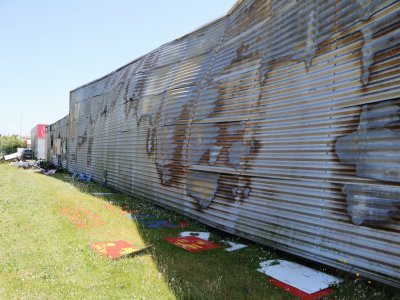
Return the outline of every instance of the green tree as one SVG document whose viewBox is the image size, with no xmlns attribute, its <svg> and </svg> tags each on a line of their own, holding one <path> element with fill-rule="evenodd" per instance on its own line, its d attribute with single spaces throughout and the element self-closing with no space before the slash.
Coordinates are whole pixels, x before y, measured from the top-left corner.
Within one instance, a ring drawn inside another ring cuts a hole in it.
<svg viewBox="0 0 400 300">
<path fill-rule="evenodd" d="M 9 154 L 17 152 L 17 148 L 21 148 L 25 147 L 25 145 L 24 141 L 20 139 L 17 135 L 12 135 L 10 136 L 1 136 L 0 139 L 0 153 Z"/>
</svg>

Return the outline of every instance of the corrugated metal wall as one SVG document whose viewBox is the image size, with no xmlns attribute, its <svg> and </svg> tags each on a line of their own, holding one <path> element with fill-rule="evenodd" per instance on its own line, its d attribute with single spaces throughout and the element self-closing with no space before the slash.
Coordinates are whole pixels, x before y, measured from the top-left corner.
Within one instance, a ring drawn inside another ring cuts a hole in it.
<svg viewBox="0 0 400 300">
<path fill-rule="evenodd" d="M 69 114 L 67 116 L 52 124 L 47 127 L 46 145 L 47 151 L 47 160 L 51 162 L 56 166 L 64 169 L 68 169 L 68 160 L 67 151 L 68 147 L 69 127 Z"/>
<path fill-rule="evenodd" d="M 400 3 L 394 0 L 324 1 L 270 1 L 246 0 L 240 2 L 228 15 L 196 31 L 163 46 L 110 74 L 71 92 L 68 149 L 68 170 L 92 173 L 95 179 L 112 187 L 158 203 L 221 229 L 306 258 L 367 276 L 400 287 L 400 220 L 399 216 L 400 174 L 400 133 L 399 129 L 400 87 Z"/>
<path fill-rule="evenodd" d="M 37 126 L 35 126 L 35 127 L 31 129 L 31 148 L 34 153 L 34 157 L 36 158 L 37 157 L 38 147 L 38 141 Z"/>
</svg>

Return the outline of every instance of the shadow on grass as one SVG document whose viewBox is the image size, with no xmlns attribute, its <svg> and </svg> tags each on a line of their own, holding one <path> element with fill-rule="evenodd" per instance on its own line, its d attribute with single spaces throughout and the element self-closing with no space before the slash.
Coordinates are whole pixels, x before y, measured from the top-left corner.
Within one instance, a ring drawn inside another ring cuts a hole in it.
<svg viewBox="0 0 400 300">
<path fill-rule="evenodd" d="M 135 220 L 141 237 L 146 244 L 153 246 L 145 253 L 150 253 L 158 268 L 165 278 L 178 299 L 294 299 L 291 295 L 267 283 L 265 275 L 256 271 L 261 261 L 272 259 L 285 259 L 297 262 L 344 279 L 346 281 L 335 288 L 336 293 L 326 299 L 400 299 L 399 290 L 363 279 L 355 277 L 348 273 L 331 268 L 265 247 L 259 244 L 248 241 L 209 227 L 174 212 L 168 211 L 152 203 L 119 192 L 92 182 L 84 182 L 75 180 L 68 173 L 56 173 L 52 178 L 68 182 L 83 193 L 112 193 L 108 195 L 101 195 L 95 196 L 124 210 L 138 210 L 139 214 L 152 215 L 152 217 L 144 217 L 143 220 L 164 220 L 177 225 L 183 220 L 189 223 L 188 228 L 160 228 L 150 229 L 145 226 L 145 222 Z M 181 231 L 206 231 L 211 233 L 211 240 L 226 246 L 221 240 L 226 240 L 249 245 L 247 248 L 232 252 L 226 252 L 224 248 L 196 253 L 190 253 L 166 242 L 163 238 L 170 237 L 178 237 Z"/>
</svg>

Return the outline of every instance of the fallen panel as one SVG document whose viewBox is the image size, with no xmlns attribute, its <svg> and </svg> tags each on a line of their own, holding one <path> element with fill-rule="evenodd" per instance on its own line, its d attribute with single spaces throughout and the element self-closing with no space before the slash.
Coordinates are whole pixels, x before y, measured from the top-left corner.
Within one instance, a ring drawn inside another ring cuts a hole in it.
<svg viewBox="0 0 400 300">
<path fill-rule="evenodd" d="M 244 244 L 236 243 L 224 240 L 221 242 L 224 242 L 230 245 L 230 247 L 225 249 L 225 251 L 226 251 L 230 252 L 235 251 L 248 247 L 248 246 Z"/>
<path fill-rule="evenodd" d="M 169 221 L 161 220 L 146 220 L 140 222 L 146 226 L 146 227 L 151 229 L 160 228 L 178 228 L 178 225 L 173 224 L 168 222 Z"/>
<path fill-rule="evenodd" d="M 303 291 L 285 283 L 278 280 L 272 278 L 268 280 L 268 282 L 288 292 L 294 296 L 299 298 L 301 300 L 316 300 L 330 295 L 335 292 L 334 291 L 333 289 L 327 288 L 311 294 L 303 292 Z"/>
<path fill-rule="evenodd" d="M 149 247 L 138 248 L 135 246 L 125 241 L 121 240 L 113 242 L 100 242 L 91 244 L 90 247 L 95 251 L 101 255 L 106 257 L 110 259 L 115 259 L 132 254 L 140 252 L 141 252 Z"/>
<path fill-rule="evenodd" d="M 294 287 L 306 293 L 311 294 L 327 288 L 332 285 L 342 282 L 342 280 L 335 277 L 295 263 L 283 260 L 269 260 L 260 263 L 260 268 L 258 271 L 277 280 Z"/>
<path fill-rule="evenodd" d="M 12 153 L 14 154 L 5 155 L 4 157 L 5 161 L 6 161 L 10 160 L 15 159 L 17 158 L 19 154 L 17 153 Z"/>
<path fill-rule="evenodd" d="M 187 251 L 193 253 L 208 250 L 219 248 L 222 246 L 218 244 L 211 241 L 208 241 L 197 237 L 191 236 L 187 237 L 169 238 L 165 238 L 166 241 L 181 248 L 182 248 Z"/>
</svg>

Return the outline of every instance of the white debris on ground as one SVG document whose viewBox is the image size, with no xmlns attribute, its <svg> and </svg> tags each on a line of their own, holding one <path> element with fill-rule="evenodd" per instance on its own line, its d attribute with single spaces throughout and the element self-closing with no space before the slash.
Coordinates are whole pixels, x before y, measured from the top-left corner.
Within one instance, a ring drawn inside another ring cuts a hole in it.
<svg viewBox="0 0 400 300">
<path fill-rule="evenodd" d="M 230 247 L 225 249 L 225 251 L 226 251 L 230 252 L 235 251 L 248 247 L 247 245 L 238 243 L 231 242 L 226 240 L 224 240 L 220 241 L 228 244 L 229 244 Z"/>
<path fill-rule="evenodd" d="M 55 174 L 57 170 L 42 170 L 42 173 L 45 175 L 51 175 Z"/>
<path fill-rule="evenodd" d="M 19 157 L 19 153 L 17 152 L 12 154 L 6 155 L 4 157 L 5 161 L 14 160 L 12 159 L 17 159 Z"/>
</svg>

